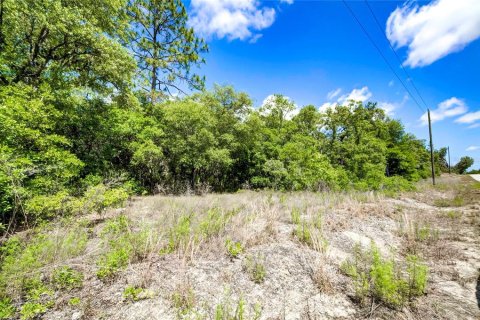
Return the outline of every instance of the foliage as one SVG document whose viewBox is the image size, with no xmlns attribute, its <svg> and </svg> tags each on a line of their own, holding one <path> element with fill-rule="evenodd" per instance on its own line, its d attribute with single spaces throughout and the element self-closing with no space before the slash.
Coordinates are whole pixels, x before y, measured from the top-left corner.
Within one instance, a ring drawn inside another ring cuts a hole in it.
<svg viewBox="0 0 480 320">
<path fill-rule="evenodd" d="M 123 296 L 125 300 L 136 301 L 138 301 L 142 299 L 143 288 L 131 286 L 127 286 L 124 290 L 123 292 Z"/>
<path fill-rule="evenodd" d="M 289 98 L 276 93 L 256 109 L 247 93 L 235 91 L 233 87 L 215 85 L 211 91 L 201 91 L 173 99 L 167 96 L 189 89 L 203 89 L 205 80 L 193 71 L 204 62 L 202 55 L 209 49 L 188 25 L 188 13 L 181 0 L 132 0 L 66 1 L 58 0 L 1 0 L 0 33 L 0 231 L 9 233 L 23 226 L 27 227 L 62 216 L 99 212 L 108 207 L 122 206 L 132 193 L 194 193 L 235 191 L 241 188 L 320 191 L 355 188 L 361 190 L 382 190 L 388 193 L 411 189 L 410 183 L 429 176 L 429 154 L 424 142 L 405 132 L 401 123 L 388 117 L 376 103 L 350 101 L 341 106 L 321 110 L 311 105 L 300 108 Z M 445 170 L 445 148 L 436 151 L 437 171 Z M 472 163 L 467 156 L 454 168 L 463 174 Z"/>
<path fill-rule="evenodd" d="M 142 261 L 148 254 L 154 250 L 157 236 L 156 232 L 150 227 L 143 228 L 133 225 L 131 221 L 124 215 L 120 215 L 107 221 L 101 233 L 104 250 L 102 254 L 97 261 L 98 270 L 97 271 L 97 277 L 104 281 L 110 280 L 113 278 L 131 262 Z"/>
<path fill-rule="evenodd" d="M 139 70 L 147 82 L 151 101 L 155 102 L 157 98 L 170 94 L 172 89 L 183 93 L 177 82 L 181 81 L 193 89 L 202 89 L 204 84 L 204 78 L 190 73 L 191 65 L 198 66 L 206 61 L 199 55 L 209 50 L 206 43 L 195 35 L 193 28 L 187 27 L 188 14 L 182 1 L 176 0 L 129 0 L 127 8 L 127 14 L 130 19 L 131 28 L 127 45 L 135 52 Z"/>
<path fill-rule="evenodd" d="M 462 157 L 458 163 L 454 166 L 454 171 L 460 174 L 465 174 L 468 168 L 470 168 L 474 163 L 474 159 L 470 157 L 466 156 L 464 157 Z"/>
<path fill-rule="evenodd" d="M 33 319 L 37 317 L 37 316 L 46 312 L 48 308 L 44 304 L 36 302 L 29 302 L 31 301 L 27 302 L 22 306 L 20 311 L 21 317 L 22 320 Z"/>
<path fill-rule="evenodd" d="M 3 298 L 0 298 L 0 319 L 12 319 L 16 311 L 16 309 L 12 303 L 11 299 L 7 297 Z"/>
<path fill-rule="evenodd" d="M 74 297 L 70 299 L 69 298 L 68 304 L 71 306 L 75 306 L 79 305 L 81 301 L 79 297 Z"/>
<path fill-rule="evenodd" d="M 69 289 L 80 288 L 83 283 L 83 274 L 67 266 L 63 266 L 54 270 L 52 274 L 52 279 L 51 281 L 56 288 L 61 289 Z"/>
<path fill-rule="evenodd" d="M 41 276 L 41 269 L 57 261 L 61 261 L 66 259 L 80 255 L 85 250 L 87 239 L 87 232 L 83 227 L 75 226 L 68 231 L 58 230 L 55 233 L 47 229 L 39 229 L 33 233 L 28 241 L 19 238 L 15 236 L 8 239 L 6 243 L 1 247 L 1 254 L 0 287 L 4 292 L 12 296 L 18 295 L 27 280 Z"/>
<path fill-rule="evenodd" d="M 265 258 L 263 256 L 257 255 L 253 256 L 249 254 L 246 258 L 244 265 L 244 269 L 249 275 L 251 280 L 256 283 L 259 284 L 264 282 L 266 274 L 265 262 Z"/>
<path fill-rule="evenodd" d="M 231 239 L 227 239 L 225 243 L 225 246 L 228 254 L 233 260 L 233 258 L 237 258 L 244 250 L 243 246 L 242 246 L 241 242 L 233 241 Z"/>
<path fill-rule="evenodd" d="M 347 275 L 353 279 L 356 298 L 363 304 L 366 303 L 366 299 L 369 297 L 383 302 L 389 306 L 396 308 L 401 307 L 413 297 L 424 295 L 427 281 L 428 270 L 426 266 L 420 262 L 419 258 L 415 256 L 408 256 L 407 259 L 406 277 L 404 277 L 399 267 L 393 258 L 389 260 L 383 259 L 376 245 L 372 242 L 370 250 L 364 250 L 358 245 L 355 246 L 353 260 L 347 260 L 341 266 L 341 270 Z"/>
</svg>

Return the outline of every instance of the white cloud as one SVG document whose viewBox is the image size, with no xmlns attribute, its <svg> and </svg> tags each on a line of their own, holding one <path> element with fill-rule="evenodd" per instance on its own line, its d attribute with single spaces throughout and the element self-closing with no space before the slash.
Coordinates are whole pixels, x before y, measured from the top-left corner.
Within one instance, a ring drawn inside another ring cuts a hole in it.
<svg viewBox="0 0 480 320">
<path fill-rule="evenodd" d="M 254 35 L 250 38 L 249 43 L 253 43 L 252 44 L 257 42 L 262 36 L 263 38 L 263 34 L 256 34 Z"/>
<path fill-rule="evenodd" d="M 466 128 L 471 129 L 472 129 L 480 127 L 480 122 L 478 123 L 476 123 L 471 125 Z"/>
<path fill-rule="evenodd" d="M 323 113 L 330 109 L 334 108 L 339 105 L 347 105 L 350 100 L 359 101 L 364 102 L 370 99 L 373 95 L 367 86 L 361 88 L 357 88 L 353 89 L 350 93 L 339 96 L 337 100 L 323 103 L 319 108 L 319 112 Z M 378 102 L 378 107 L 384 110 L 386 115 L 390 116 L 394 116 L 394 111 L 405 103 L 408 99 L 408 97 L 404 97 L 402 101 L 397 103 L 385 102 Z M 336 97 L 340 94 L 341 90 L 340 88 L 329 92 L 327 96 L 328 99 L 331 100 Z"/>
<path fill-rule="evenodd" d="M 430 113 L 431 117 L 431 122 L 441 121 L 446 118 L 451 117 L 457 116 L 463 114 L 467 112 L 468 108 L 464 102 L 456 97 L 451 98 L 444 101 L 439 104 L 437 109 L 433 110 L 432 109 Z M 420 119 L 423 125 L 428 124 L 428 114 L 424 113 Z"/>
<path fill-rule="evenodd" d="M 471 124 L 479 120 L 480 120 L 480 111 L 476 111 L 478 112 L 471 112 L 466 114 L 459 118 L 455 120 L 455 122 L 460 123 Z"/>
<path fill-rule="evenodd" d="M 226 38 L 230 40 L 238 39 L 243 40 L 248 40 L 252 43 L 256 42 L 261 36 L 256 32 L 271 26 L 275 20 L 276 12 L 274 8 L 262 6 L 259 0 L 191 0 L 191 13 L 189 23 L 201 36 L 208 38 L 215 36 L 219 38 Z M 294 2 L 291 0 L 280 1 L 290 4 Z"/>
<path fill-rule="evenodd" d="M 342 89 L 340 88 L 336 88 L 338 89 L 333 90 L 329 92 L 328 91 L 327 98 L 327 99 L 331 100 L 338 96 L 341 93 Z"/>
<path fill-rule="evenodd" d="M 332 109 L 339 105 L 337 102 L 326 102 L 320 106 L 318 110 L 319 110 L 320 113 L 325 113 L 328 109 Z"/>
<path fill-rule="evenodd" d="M 471 42 L 480 37 L 480 0 L 436 0 L 426 5 L 420 6 L 409 1 L 391 13 L 387 21 L 386 30 L 387 36 L 391 43 L 399 47 L 408 46 L 408 56 L 404 64 L 413 67 L 419 67 L 429 65 L 447 55 L 461 50 Z"/>
<path fill-rule="evenodd" d="M 346 103 L 350 100 L 359 101 L 363 102 L 371 98 L 372 94 L 369 90 L 367 86 L 365 86 L 359 89 L 354 89 L 348 94 L 343 95 L 339 97 L 337 101 L 341 104 L 345 104 Z"/>
<path fill-rule="evenodd" d="M 280 0 L 281 3 L 292 4 L 294 3 L 294 0 Z"/>
<path fill-rule="evenodd" d="M 397 104 L 395 104 L 387 102 L 379 102 L 378 105 L 378 107 L 384 110 L 386 115 L 389 116 L 393 116 L 394 114 L 394 110 L 398 108 Z"/>
<path fill-rule="evenodd" d="M 470 146 L 465 150 L 468 151 L 473 151 L 480 150 L 480 146 Z"/>
</svg>

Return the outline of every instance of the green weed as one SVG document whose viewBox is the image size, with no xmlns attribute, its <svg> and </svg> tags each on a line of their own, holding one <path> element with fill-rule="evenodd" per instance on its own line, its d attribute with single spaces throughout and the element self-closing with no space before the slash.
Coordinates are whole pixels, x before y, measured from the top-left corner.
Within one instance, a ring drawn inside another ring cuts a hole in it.
<svg viewBox="0 0 480 320">
<path fill-rule="evenodd" d="M 62 226 L 57 229 L 52 230 L 52 227 L 45 227 L 35 230 L 29 239 L 21 239 L 15 236 L 8 239 L 0 249 L 0 253 L 2 264 L 0 275 L 0 288 L 11 297 L 18 296 L 26 280 L 42 276 L 42 270 L 50 264 L 57 263 L 82 254 L 85 249 L 88 237 L 87 229 L 79 226 L 75 226 L 65 231 L 66 226 Z"/>
<path fill-rule="evenodd" d="M 256 283 L 259 284 L 264 282 L 266 274 L 265 262 L 265 258 L 263 256 L 257 255 L 256 256 L 248 255 L 246 258 L 244 266 L 244 270 L 249 274 L 251 280 Z"/>
<path fill-rule="evenodd" d="M 249 319 L 256 320 L 260 319 L 262 311 L 261 307 L 258 303 L 253 305 L 253 316 L 252 312 L 248 312 L 249 310 L 252 311 L 247 301 L 241 296 L 236 302 L 229 299 L 217 304 L 214 310 L 214 320 L 244 320 Z"/>
<path fill-rule="evenodd" d="M 403 306 L 405 303 L 414 297 L 422 295 L 425 291 L 428 271 L 427 267 L 421 263 L 416 256 L 409 256 L 407 259 L 406 278 L 402 276 L 402 272 L 393 259 L 387 260 L 383 260 L 377 247 L 372 243 L 371 249 L 367 251 L 362 250 L 360 246 L 356 244 L 353 260 L 348 260 L 343 263 L 341 269 L 344 273 L 353 279 L 354 283 L 355 295 L 360 303 L 365 303 L 368 297 L 384 302 L 388 306 L 396 308 Z"/>
<path fill-rule="evenodd" d="M 299 208 L 293 208 L 291 212 L 291 219 L 292 223 L 296 225 L 300 224 L 300 222 L 301 212 Z"/>
<path fill-rule="evenodd" d="M 70 299 L 69 298 L 68 305 L 72 306 L 76 306 L 80 304 L 81 302 L 80 298 L 78 297 L 74 297 Z"/>
<path fill-rule="evenodd" d="M 181 246 L 185 244 L 185 242 L 189 239 L 191 232 L 191 227 L 192 215 L 184 215 L 179 218 L 177 223 L 172 227 L 168 233 L 168 241 L 167 245 L 160 250 L 160 254 L 168 254 L 173 252 Z"/>
<path fill-rule="evenodd" d="M 0 301 L 0 319 L 12 319 L 14 316 L 16 312 L 16 309 L 12 302 L 13 301 L 9 298 L 1 298 Z"/>
<path fill-rule="evenodd" d="M 129 286 L 128 286 L 124 289 L 123 294 L 123 296 L 125 300 L 132 301 L 138 301 L 142 299 L 142 294 L 144 291 L 144 289 L 139 287 Z"/>
<path fill-rule="evenodd" d="M 181 288 L 177 288 L 171 297 L 173 307 L 177 309 L 179 316 L 183 316 L 188 314 L 192 311 L 195 306 L 196 300 L 193 290 L 189 287 L 183 287 Z"/>
<path fill-rule="evenodd" d="M 462 216 L 462 212 L 453 210 L 450 210 L 444 213 L 444 215 L 448 218 L 452 220 L 455 220 L 461 217 Z"/>
<path fill-rule="evenodd" d="M 464 200 L 462 196 L 458 195 L 457 195 L 452 199 L 447 199 L 445 198 L 437 199 L 434 201 L 434 205 L 438 207 L 460 207 L 464 205 Z"/>
<path fill-rule="evenodd" d="M 20 312 L 21 318 L 22 320 L 33 319 L 40 315 L 44 313 L 48 310 L 47 306 L 41 303 L 35 302 L 26 302 L 21 308 Z"/>
<path fill-rule="evenodd" d="M 103 280 L 111 279 L 120 271 L 124 269 L 131 261 L 140 261 L 146 257 L 148 253 L 154 250 L 157 235 L 150 228 L 142 229 L 136 232 L 132 228 L 131 223 L 126 216 L 122 215 L 108 221 L 101 234 L 106 251 L 102 254 L 97 262 L 98 268 L 97 277 Z"/>
<path fill-rule="evenodd" d="M 229 239 L 227 239 L 225 243 L 225 245 L 228 255 L 233 259 L 238 257 L 243 251 L 244 250 L 242 244 L 239 242 L 233 241 Z"/>
<path fill-rule="evenodd" d="M 69 290 L 82 287 L 83 281 L 83 274 L 67 266 L 63 266 L 54 270 L 52 274 L 52 284 L 58 289 L 65 289 Z"/>
</svg>

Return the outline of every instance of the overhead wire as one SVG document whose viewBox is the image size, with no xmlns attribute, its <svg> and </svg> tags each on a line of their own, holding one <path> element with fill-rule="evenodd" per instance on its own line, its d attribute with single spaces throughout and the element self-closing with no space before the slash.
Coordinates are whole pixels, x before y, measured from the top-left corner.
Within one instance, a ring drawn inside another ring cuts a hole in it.
<svg viewBox="0 0 480 320">
<path fill-rule="evenodd" d="M 367 37 L 372 44 L 376 49 L 390 69 L 402 85 L 408 94 L 412 99 L 415 103 L 415 104 L 423 113 L 426 112 L 421 106 L 411 92 L 397 73 L 376 43 L 360 20 L 358 18 L 355 13 L 348 4 L 345 0 L 342 0 L 343 3 L 355 20 Z"/>
<path fill-rule="evenodd" d="M 407 82 L 409 80 L 418 96 L 419 96 L 421 100 L 427 109 L 428 109 L 428 105 L 427 104 L 420 93 L 413 79 L 407 71 L 394 47 L 393 47 L 379 21 L 368 1 L 369 0 L 364 0 L 377 25 L 379 29 L 383 34 L 388 43 L 390 48 L 393 52 L 396 58 L 405 74 L 407 78 Z"/>
</svg>

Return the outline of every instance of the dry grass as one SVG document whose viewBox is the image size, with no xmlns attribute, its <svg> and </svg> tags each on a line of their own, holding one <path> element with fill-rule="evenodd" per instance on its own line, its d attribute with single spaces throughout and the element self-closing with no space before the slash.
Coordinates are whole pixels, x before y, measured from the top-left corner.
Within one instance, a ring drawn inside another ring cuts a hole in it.
<svg viewBox="0 0 480 320">
<path fill-rule="evenodd" d="M 208 194 L 201 196 L 157 196 L 133 199 L 125 209 L 107 211 L 101 217 L 94 215 L 86 217 L 90 234 L 85 250 L 76 257 L 55 260 L 55 264 L 74 265 L 86 275 L 84 287 L 73 291 L 70 295 L 80 297 L 82 302 L 78 306 L 58 305 L 49 312 L 49 319 L 62 319 L 76 310 L 88 318 L 104 317 L 122 319 L 146 319 L 153 318 L 172 319 L 198 315 L 198 319 L 215 318 L 215 306 L 222 302 L 226 291 L 230 291 L 234 300 L 232 313 L 241 304 L 251 311 L 261 305 L 261 318 L 279 319 L 298 316 L 307 310 L 311 318 L 355 318 L 362 315 L 382 316 L 394 312 L 379 305 L 373 312 L 354 305 L 348 296 L 352 294 L 351 281 L 338 272 L 340 264 L 351 256 L 355 245 L 369 246 L 373 240 L 384 255 L 396 254 L 396 259 L 405 259 L 407 254 L 417 254 L 427 261 L 431 270 L 428 296 L 420 299 L 425 307 L 396 311 L 396 318 L 411 318 L 421 315 L 425 318 L 443 317 L 445 308 L 460 318 L 468 312 L 479 314 L 474 301 L 464 301 L 471 291 L 475 274 L 469 274 L 470 267 L 479 265 L 480 254 L 478 229 L 480 217 L 478 190 L 462 178 L 446 175 L 435 188 L 421 182 L 417 191 L 404 194 L 392 199 L 376 193 L 321 193 L 301 192 L 291 193 L 242 191 L 234 194 Z M 120 214 L 129 219 L 128 228 L 135 254 L 129 258 L 125 267 L 120 268 L 111 282 L 101 282 L 96 278 L 97 261 L 110 250 L 102 236 L 106 227 Z M 155 298 L 123 306 L 121 300 L 117 299 L 127 284 L 149 290 Z M 454 199 L 462 196 L 462 206 L 457 208 L 434 206 L 441 199 Z M 227 240 L 242 244 L 242 250 L 233 260 L 226 247 Z M 465 310 L 451 310 L 451 301 L 462 303 Z M 450 295 L 446 284 L 460 286 Z M 255 276 L 262 268 L 265 274 L 260 278 Z M 438 307 L 435 303 L 447 305 Z"/>
</svg>

